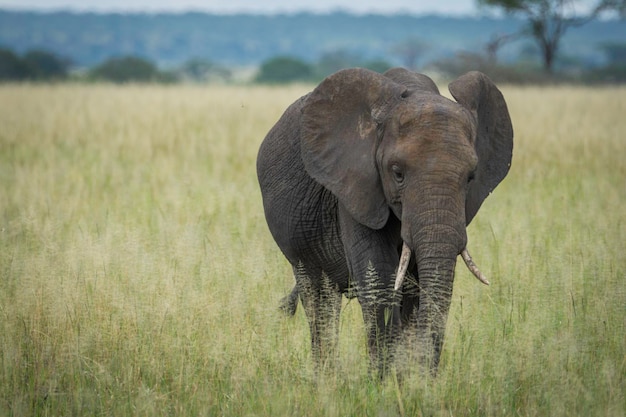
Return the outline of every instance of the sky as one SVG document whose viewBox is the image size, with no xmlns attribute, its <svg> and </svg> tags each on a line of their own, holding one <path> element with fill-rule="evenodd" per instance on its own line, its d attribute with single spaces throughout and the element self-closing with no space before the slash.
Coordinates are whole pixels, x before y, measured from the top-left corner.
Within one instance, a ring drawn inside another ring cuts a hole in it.
<svg viewBox="0 0 626 417">
<path fill-rule="evenodd" d="M 404 13 L 409 14 L 417 14 L 475 15 L 478 11 L 477 0 L 317 0 L 177 0 L 0 0 L 0 8 L 18 10 L 37 10 L 41 11 L 62 10 L 106 12 L 170 12 L 201 11 L 222 14 L 228 14 L 241 12 L 271 14 L 280 13 L 292 13 L 304 11 L 321 13 L 339 10 L 361 14 L 371 13 L 392 14 Z"/>
</svg>

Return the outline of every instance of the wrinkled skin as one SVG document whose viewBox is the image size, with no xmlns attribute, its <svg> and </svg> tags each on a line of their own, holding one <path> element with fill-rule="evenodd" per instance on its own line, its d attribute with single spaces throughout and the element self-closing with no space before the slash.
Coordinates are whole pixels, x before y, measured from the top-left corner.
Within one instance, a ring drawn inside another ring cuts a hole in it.
<svg viewBox="0 0 626 417">
<path fill-rule="evenodd" d="M 367 332 L 368 348 L 373 367 L 384 373 L 394 356 L 399 340 L 411 340 L 421 364 L 435 373 L 438 365 L 452 293 L 456 260 L 467 244 L 466 228 L 487 196 L 508 172 L 512 154 L 513 132 L 506 104 L 499 90 L 484 74 L 473 72 L 463 75 L 448 86 L 456 102 L 440 96 L 437 86 L 428 77 L 397 68 L 381 74 L 362 69 L 342 70 L 328 77 L 312 92 L 292 104 L 266 136 L 258 154 L 257 169 L 267 223 L 276 242 L 293 267 L 296 285 L 282 307 L 293 315 L 300 297 L 309 322 L 314 360 L 319 368 L 334 358 L 342 294 L 359 297 Z M 413 253 L 402 287 L 394 292 L 394 280 L 403 243 Z"/>
</svg>

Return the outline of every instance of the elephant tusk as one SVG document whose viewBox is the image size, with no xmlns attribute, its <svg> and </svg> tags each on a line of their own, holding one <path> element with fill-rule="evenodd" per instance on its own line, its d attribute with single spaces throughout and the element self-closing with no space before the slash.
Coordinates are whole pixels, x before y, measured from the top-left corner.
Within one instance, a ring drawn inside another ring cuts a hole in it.
<svg viewBox="0 0 626 417">
<path fill-rule="evenodd" d="M 394 290 L 397 291 L 401 288 L 406 274 L 411 256 L 411 250 L 406 243 L 403 243 L 402 252 L 401 254 L 395 281 Z"/>
<path fill-rule="evenodd" d="M 468 248 L 464 248 L 461 255 L 467 267 L 477 279 L 481 282 L 486 285 L 490 285 L 489 281 L 486 278 L 483 273 L 479 270 L 477 266 L 473 261 L 467 249 Z"/>
</svg>

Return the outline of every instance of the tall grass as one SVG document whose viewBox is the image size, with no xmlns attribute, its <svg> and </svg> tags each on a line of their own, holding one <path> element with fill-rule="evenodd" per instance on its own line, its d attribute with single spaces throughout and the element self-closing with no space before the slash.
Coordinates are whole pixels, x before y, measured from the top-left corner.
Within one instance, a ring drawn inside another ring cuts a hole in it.
<svg viewBox="0 0 626 417">
<path fill-rule="evenodd" d="M 626 255 L 626 139 L 626 89 L 548 88 L 504 88 L 516 131 L 513 167 L 508 177 L 489 198 L 468 230 L 472 254 L 493 285 L 482 287 L 459 266 L 439 377 L 431 380 L 412 372 L 399 383 L 393 377 L 381 382 L 368 378 L 363 325 L 357 301 L 343 303 L 338 369 L 315 379 L 311 364 L 308 327 L 301 308 L 294 319 L 282 317 L 276 306 L 293 284 L 290 268 L 273 242 L 265 224 L 255 172 L 255 156 L 261 140 L 286 107 L 308 88 L 147 86 L 9 85 L 0 86 L 0 415 L 315 415 L 619 416 L 626 414 Z"/>
</svg>

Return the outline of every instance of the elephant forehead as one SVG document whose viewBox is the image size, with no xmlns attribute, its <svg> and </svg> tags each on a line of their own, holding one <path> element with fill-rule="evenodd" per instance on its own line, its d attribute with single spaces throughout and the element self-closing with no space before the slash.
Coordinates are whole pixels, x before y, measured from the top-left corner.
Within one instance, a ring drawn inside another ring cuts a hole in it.
<svg viewBox="0 0 626 417">
<path fill-rule="evenodd" d="M 412 100 L 408 101 L 398 108 L 397 115 L 397 128 L 401 137 L 441 141 L 466 139 L 468 144 L 472 142 L 475 135 L 475 125 L 472 115 L 464 108 L 458 104 L 441 96 L 431 95 L 430 99 Z"/>
</svg>

